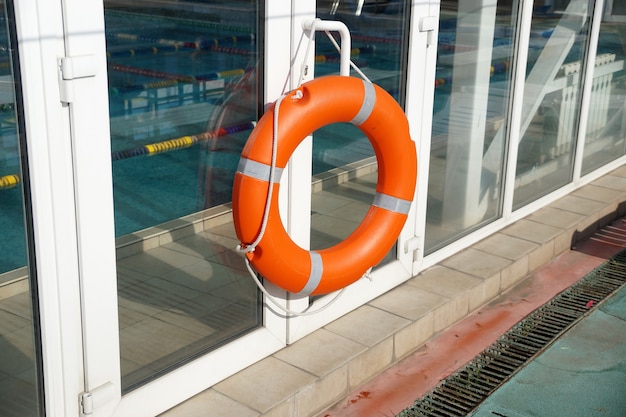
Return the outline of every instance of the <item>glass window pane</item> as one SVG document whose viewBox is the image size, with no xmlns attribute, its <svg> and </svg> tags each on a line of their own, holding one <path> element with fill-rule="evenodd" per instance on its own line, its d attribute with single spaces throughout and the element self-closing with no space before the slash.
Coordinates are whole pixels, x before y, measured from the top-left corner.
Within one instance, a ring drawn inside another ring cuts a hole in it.
<svg viewBox="0 0 626 417">
<path fill-rule="evenodd" d="M 436 74 L 427 210 L 427 218 L 425 239 L 426 253 L 430 253 L 487 223 L 496 219 L 501 215 L 506 118 L 511 89 L 511 64 L 513 60 L 517 7 L 517 1 L 480 0 L 471 2 L 442 0 L 441 5 L 438 58 Z"/>
<path fill-rule="evenodd" d="M 570 0 L 557 2 L 553 7 L 536 7 L 532 20 L 526 80 L 524 91 L 520 138 L 518 151 L 513 209 L 516 209 L 545 195 L 568 183 L 572 179 L 575 142 L 580 111 L 581 82 L 584 70 L 584 60 L 589 28 L 589 0 Z"/>
<path fill-rule="evenodd" d="M 326 126 L 313 133 L 313 180 L 311 249 L 320 249 L 335 245 L 346 238 L 361 221 L 372 203 L 377 182 L 377 165 L 372 146 L 366 136 L 355 126 L 345 123 Z M 317 1 L 317 16 L 323 20 L 339 20 L 347 25 L 351 33 L 352 49 L 351 59 L 358 68 L 374 83 L 385 89 L 403 106 L 404 100 L 404 82 L 406 78 L 406 44 L 408 35 L 407 22 L 409 15 L 408 1 L 330 1 Z M 316 35 L 315 77 L 339 73 L 339 53 L 323 31 Z M 396 259 L 394 247 L 382 263 Z M 350 75 L 360 77 L 354 69 Z"/>
<path fill-rule="evenodd" d="M 258 292 L 246 269 L 242 257 L 233 250 L 237 244 L 229 207 L 232 183 L 241 150 L 258 116 L 260 98 L 258 94 L 259 60 L 259 2 L 247 1 L 105 2 L 105 16 L 109 81 L 110 117 L 117 252 L 122 379 L 123 390 L 127 391 L 195 357 L 261 325 L 262 319 Z"/>
<path fill-rule="evenodd" d="M 618 23 L 604 20 L 601 25 L 592 85 L 584 152 L 582 172 L 585 174 L 625 154 L 626 148 L 625 142 L 626 136 L 626 86 L 624 82 L 626 74 L 624 67 L 626 52 L 626 25 L 623 21 Z"/>
<path fill-rule="evenodd" d="M 0 415 L 4 417 L 34 417 L 43 415 L 42 392 L 40 373 L 40 342 L 38 318 L 34 315 L 33 302 L 36 298 L 32 293 L 34 282 L 29 255 L 27 234 L 29 230 L 25 214 L 31 210 L 25 206 L 25 158 L 22 147 L 24 139 L 19 122 L 16 107 L 23 105 L 15 99 L 17 87 L 14 79 L 12 46 L 14 39 L 9 35 L 15 31 L 8 6 L 3 0 L 0 6 L 0 21 L 5 22 L 0 32 L 0 135 L 0 231 L 0 325 Z"/>
</svg>

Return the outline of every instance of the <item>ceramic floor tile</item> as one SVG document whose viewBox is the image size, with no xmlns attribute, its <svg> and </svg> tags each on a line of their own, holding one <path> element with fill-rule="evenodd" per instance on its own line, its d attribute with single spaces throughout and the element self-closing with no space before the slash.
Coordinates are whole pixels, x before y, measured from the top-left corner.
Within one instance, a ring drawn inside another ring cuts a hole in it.
<svg viewBox="0 0 626 417">
<path fill-rule="evenodd" d="M 588 216 L 604 208 L 607 204 L 595 200 L 573 195 L 567 195 L 552 203 L 550 206 L 556 208 L 587 216 Z"/>
<path fill-rule="evenodd" d="M 329 191 L 325 190 L 311 195 L 311 211 L 314 213 L 326 214 L 331 212 L 350 203 L 350 199 L 341 196 Z"/>
<path fill-rule="evenodd" d="M 512 263 L 512 261 L 508 259 L 474 249 L 469 248 L 443 261 L 441 265 L 472 275 L 482 278 L 490 278 Z"/>
<path fill-rule="evenodd" d="M 159 308 L 164 309 L 170 308 L 187 300 L 193 299 L 201 294 L 201 292 L 180 284 L 161 278 L 154 278 L 147 281 L 131 286 L 119 290 L 119 295 L 125 298 Z"/>
<path fill-rule="evenodd" d="M 204 416 L 217 417 L 258 417 L 259 413 L 220 393 L 214 390 L 207 390 L 197 395 L 191 399 L 159 415 L 158 417 L 200 417 Z"/>
<path fill-rule="evenodd" d="M 155 277 L 154 275 L 150 275 L 139 271 L 128 269 L 121 265 L 117 265 L 117 283 L 118 289 L 126 287 L 140 283 L 146 281 Z"/>
<path fill-rule="evenodd" d="M 235 270 L 242 271 L 246 271 L 246 275 L 248 272 L 245 263 L 245 254 L 241 252 L 238 252 L 234 249 L 236 245 L 230 250 L 227 250 L 217 255 L 207 258 L 209 262 L 226 266 Z"/>
<path fill-rule="evenodd" d="M 28 383 L 16 378 L 11 378 L 7 379 L 0 379 L 0 414 L 4 417 L 37 417 L 39 414 L 36 400 L 37 396 L 36 388 L 32 383 Z"/>
<path fill-rule="evenodd" d="M 199 340 L 201 336 L 195 333 L 157 319 L 150 318 L 125 328 L 120 331 L 120 336 L 121 356 L 124 358 L 141 365 L 148 365 L 151 363 L 163 358 L 172 353 L 185 348 L 189 345 Z"/>
<path fill-rule="evenodd" d="M 356 178 L 351 180 L 329 188 L 324 191 L 340 197 L 348 199 L 352 202 L 368 206 L 372 203 L 375 194 L 376 182 L 372 183 L 368 181 L 362 181 L 361 178 Z"/>
<path fill-rule="evenodd" d="M 234 227 L 234 223 L 230 222 L 229 223 L 209 228 L 211 234 L 228 238 L 232 241 L 238 241 Z M 214 239 L 220 239 L 215 237 Z"/>
<path fill-rule="evenodd" d="M 141 253 L 118 260 L 118 264 L 128 269 L 141 272 L 150 275 L 156 276 L 164 273 L 199 262 L 199 257 L 162 247 L 158 247 Z"/>
<path fill-rule="evenodd" d="M 123 305 L 118 305 L 118 320 L 120 329 L 122 329 L 129 326 L 144 320 L 150 316 L 134 309 L 128 308 Z M 153 311 L 156 313 L 159 311 Z"/>
<path fill-rule="evenodd" d="M 416 320 L 426 315 L 434 309 L 448 301 L 448 298 L 424 290 L 411 285 L 411 280 L 406 285 L 402 285 L 372 300 L 369 304 L 380 309 L 410 320 Z"/>
<path fill-rule="evenodd" d="M 121 293 L 118 297 L 118 307 L 124 308 L 128 310 L 128 313 L 124 312 L 125 315 L 127 314 L 131 315 L 134 313 L 138 313 L 149 317 L 159 313 L 166 310 L 167 307 L 156 305 L 152 305 L 140 299 L 136 299 L 132 297 L 128 297 Z M 125 319 L 130 316 L 125 316 L 124 316 L 124 320 Z M 119 309 L 118 312 L 119 315 Z"/>
<path fill-rule="evenodd" d="M 28 320 L 31 320 L 32 316 L 31 301 L 29 292 L 24 292 L 4 299 L 0 303 L 0 309 L 7 311 L 13 314 Z"/>
<path fill-rule="evenodd" d="M 328 215 L 313 215 L 311 218 L 311 228 L 329 240 L 341 241 L 356 229 L 358 222 L 343 219 Z"/>
<path fill-rule="evenodd" d="M 204 323 L 199 318 L 193 317 L 183 312 L 165 311 L 154 316 L 154 318 L 171 324 L 179 328 L 184 329 L 202 336 L 209 336 L 215 333 L 216 329 Z"/>
<path fill-rule="evenodd" d="M 472 247 L 476 249 L 488 253 L 512 260 L 516 260 L 521 258 L 534 250 L 538 245 L 537 243 L 500 233 L 497 233 L 484 239 Z"/>
<path fill-rule="evenodd" d="M 338 238 L 316 230 L 312 228 L 310 238 L 310 250 L 319 250 L 331 247 L 338 243 L 343 239 Z"/>
<path fill-rule="evenodd" d="M 11 312 L 0 309 L 0 337 L 5 334 L 11 333 L 17 330 L 31 325 L 32 321 L 23 317 L 11 313 Z M 0 306 L 2 304 L 0 301 Z"/>
<path fill-rule="evenodd" d="M 215 390 L 224 394 L 238 402 L 262 413 L 267 411 L 291 397 L 301 388 L 315 381 L 315 376 L 275 358 L 270 357 L 252 365 L 235 375 L 213 386 Z"/>
<path fill-rule="evenodd" d="M 231 302 L 238 301 L 236 302 L 248 303 L 253 306 L 258 303 L 260 293 L 256 284 L 250 276 L 245 276 L 240 278 L 231 280 L 229 283 L 214 290 L 210 294 L 221 299 Z"/>
<path fill-rule="evenodd" d="M 525 219 L 523 219 L 507 227 L 501 231 L 501 233 L 527 240 L 533 242 L 541 244 L 545 243 L 557 237 L 562 231 L 562 229 L 544 224 Z"/>
<path fill-rule="evenodd" d="M 468 290 L 482 283 L 483 280 L 474 276 L 448 268 L 437 265 L 430 268 L 410 281 L 409 285 L 414 286 L 428 292 L 452 299 L 458 295 L 467 293 Z"/>
<path fill-rule="evenodd" d="M 224 265 L 201 260 L 193 264 L 163 273 L 159 277 L 164 280 L 197 292 L 208 293 L 215 289 L 228 283 L 232 279 L 233 275 L 240 278 L 243 272 L 237 271 Z"/>
<path fill-rule="evenodd" d="M 29 326 L 4 335 L 0 339 L 0 371 L 10 375 L 16 375 L 31 369 L 34 365 L 33 339 L 32 330 Z"/>
<path fill-rule="evenodd" d="M 589 184 L 579 189 L 574 191 L 572 195 L 589 199 L 597 201 L 603 203 L 605 206 L 607 202 L 612 202 L 621 197 L 621 194 L 616 192 L 616 191 L 608 188 L 592 185 L 594 184 Z"/>
<path fill-rule="evenodd" d="M 568 229 L 573 227 L 583 220 L 586 216 L 569 211 L 551 207 L 545 207 L 529 216 L 529 220 L 556 227 L 563 229 Z"/>
<path fill-rule="evenodd" d="M 227 251 L 231 251 L 236 247 L 239 242 L 234 239 L 213 233 L 209 231 L 205 231 L 162 245 L 166 248 L 202 258 L 209 258 Z"/>
<path fill-rule="evenodd" d="M 230 300 L 210 294 L 200 294 L 199 296 L 185 301 L 176 305 L 166 310 L 177 314 L 186 314 L 191 317 L 200 317 L 221 308 L 229 302 Z"/>
<path fill-rule="evenodd" d="M 321 329 L 278 352 L 274 356 L 279 359 L 320 377 L 324 376 L 343 365 L 351 359 L 366 349 L 364 345 L 358 343 L 334 333 Z"/>
<path fill-rule="evenodd" d="M 389 337 L 398 330 L 405 327 L 410 324 L 410 320 L 401 317 L 368 305 L 365 305 L 327 325 L 324 328 L 330 331 L 367 346 L 373 346 Z"/>
<path fill-rule="evenodd" d="M 610 175 L 610 174 L 599 178 L 592 183 L 593 185 L 603 187 L 614 190 L 622 192 L 626 192 L 626 178 L 618 176 Z"/>
</svg>

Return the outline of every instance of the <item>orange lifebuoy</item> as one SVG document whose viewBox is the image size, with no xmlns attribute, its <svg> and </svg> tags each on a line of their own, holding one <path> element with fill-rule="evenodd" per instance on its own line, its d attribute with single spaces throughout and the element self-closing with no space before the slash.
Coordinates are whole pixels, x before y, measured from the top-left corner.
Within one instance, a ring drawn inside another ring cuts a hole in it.
<svg viewBox="0 0 626 417">
<path fill-rule="evenodd" d="M 379 263 L 394 244 L 406 220 L 415 189 L 417 176 L 417 158 L 415 146 L 409 135 L 408 121 L 396 101 L 380 87 L 357 78 L 341 76 L 326 76 L 308 82 L 291 92 L 281 101 L 278 118 L 275 176 L 265 232 L 253 251 L 246 253 L 249 262 L 266 279 L 288 291 L 307 295 L 324 294 L 343 288 L 362 277 L 369 268 Z M 361 223 L 345 240 L 331 247 L 317 251 L 308 251 L 297 245 L 288 235 L 280 218 L 278 203 L 280 173 L 296 148 L 309 134 L 324 126 L 340 122 L 350 122 L 360 128 L 371 141 L 378 163 L 378 179 L 374 201 Z M 261 232 L 269 186 L 274 133 L 274 106 L 262 116 L 252 132 L 242 152 L 233 187 L 233 216 L 236 233 L 243 246 L 252 244 Z"/>
</svg>

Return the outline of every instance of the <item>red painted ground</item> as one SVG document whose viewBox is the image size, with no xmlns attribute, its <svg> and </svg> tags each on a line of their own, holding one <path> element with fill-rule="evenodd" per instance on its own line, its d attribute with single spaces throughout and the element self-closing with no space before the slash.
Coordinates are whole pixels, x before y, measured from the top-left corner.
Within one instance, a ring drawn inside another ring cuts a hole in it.
<svg viewBox="0 0 626 417">
<path fill-rule="evenodd" d="M 623 248 L 613 243 L 602 242 L 596 239 L 589 239 L 577 245 L 575 250 L 564 253 L 540 269 L 520 285 L 437 336 L 420 349 L 374 379 L 360 387 L 331 409 L 321 414 L 320 417 L 370 417 L 395 416 L 431 389 L 441 380 L 467 363 L 523 318 L 577 281 Z"/>
</svg>

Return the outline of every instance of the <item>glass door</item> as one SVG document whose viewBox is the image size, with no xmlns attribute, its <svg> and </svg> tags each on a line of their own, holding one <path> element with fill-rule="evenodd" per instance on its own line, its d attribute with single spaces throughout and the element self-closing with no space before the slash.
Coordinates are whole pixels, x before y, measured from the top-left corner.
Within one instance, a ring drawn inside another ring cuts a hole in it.
<svg viewBox="0 0 626 417">
<path fill-rule="evenodd" d="M 80 263 L 85 379 L 84 406 L 96 416 L 154 416 L 284 346 L 284 320 L 268 314 L 258 290 L 248 275 L 242 255 L 238 253 L 230 206 L 231 185 L 243 145 L 262 109 L 264 61 L 262 53 L 264 4 L 252 1 L 216 2 L 198 1 L 170 2 L 65 0 L 63 10 L 66 56 L 61 63 L 62 76 L 70 81 L 64 92 L 70 110 Z M 290 34 L 288 8 L 274 11 L 278 24 L 273 26 Z"/>
<path fill-rule="evenodd" d="M 104 1 L 116 247 L 122 390 L 128 392 L 211 350 L 262 327 L 261 297 L 254 283 L 249 277 L 241 256 L 235 250 L 237 243 L 230 218 L 232 184 L 242 148 L 259 115 L 260 99 L 258 78 L 260 74 L 259 8 L 257 3 L 246 1 L 224 3 L 192 1 L 172 4 Z"/>
</svg>

